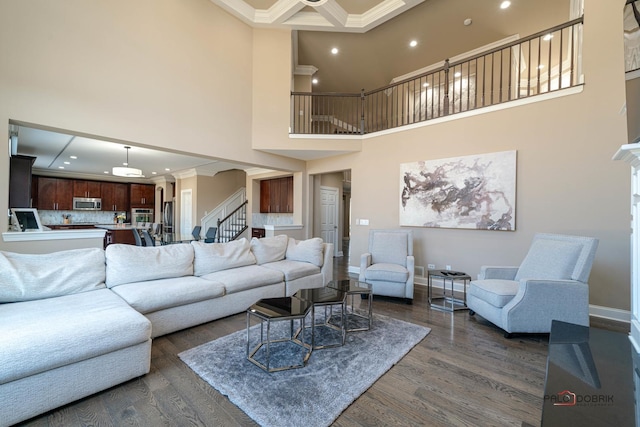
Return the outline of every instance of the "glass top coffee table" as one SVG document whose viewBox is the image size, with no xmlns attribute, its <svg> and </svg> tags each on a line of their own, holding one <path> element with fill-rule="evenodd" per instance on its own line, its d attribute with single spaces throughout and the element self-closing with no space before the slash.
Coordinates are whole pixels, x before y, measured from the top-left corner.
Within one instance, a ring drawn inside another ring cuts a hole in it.
<svg viewBox="0 0 640 427">
<path fill-rule="evenodd" d="M 326 286 L 328 287 L 341 290 L 347 294 L 347 307 L 350 301 L 350 310 L 348 310 L 346 318 L 346 328 L 347 332 L 351 332 L 369 330 L 372 325 L 372 301 L 373 297 L 372 290 L 372 285 L 368 283 L 359 281 L 356 279 L 333 280 Z M 361 310 L 355 310 L 354 299 L 355 295 L 361 295 L 361 300 L 368 299 L 368 306 L 363 315 Z"/>
<path fill-rule="evenodd" d="M 305 319 L 313 306 L 311 302 L 294 297 L 283 297 L 261 299 L 250 307 L 247 311 L 247 336 L 246 351 L 247 359 L 267 372 L 273 372 L 296 368 L 305 367 L 313 349 L 312 344 L 306 343 L 304 334 L 299 334 L 293 331 L 305 331 Z M 258 328 L 260 333 L 259 340 L 252 339 L 251 331 Z M 252 318 L 258 318 L 260 327 L 252 329 L 251 322 Z M 314 325 L 312 321 L 310 326 L 312 338 L 314 334 Z M 290 321 L 288 326 L 282 321 Z"/>
<path fill-rule="evenodd" d="M 294 294 L 294 297 L 307 301 L 311 304 L 311 327 L 301 329 L 296 336 L 304 336 L 304 332 L 311 332 L 310 337 L 313 350 L 340 346 L 344 345 L 346 337 L 346 323 L 341 320 L 345 318 L 346 310 L 346 293 L 341 290 L 327 287 L 304 289 L 300 290 Z M 335 322 L 330 322 L 334 312 L 334 309 L 338 309 L 340 321 Z M 316 308 L 324 307 L 324 316 L 321 312 L 316 317 Z"/>
</svg>

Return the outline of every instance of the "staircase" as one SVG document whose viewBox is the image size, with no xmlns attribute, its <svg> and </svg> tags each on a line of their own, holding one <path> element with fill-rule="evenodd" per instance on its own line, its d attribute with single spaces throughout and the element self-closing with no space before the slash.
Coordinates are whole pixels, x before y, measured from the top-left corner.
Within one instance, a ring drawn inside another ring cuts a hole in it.
<svg viewBox="0 0 640 427">
<path fill-rule="evenodd" d="M 217 231 L 215 239 L 216 242 L 225 242 L 237 239 L 247 228 L 246 207 L 248 203 L 246 199 L 246 190 L 244 187 L 238 190 L 201 219 L 202 230 L 207 230 L 211 227 L 217 227 Z"/>
<path fill-rule="evenodd" d="M 244 231 L 248 228 L 246 218 L 246 212 L 248 201 L 245 200 L 241 205 L 224 218 L 218 221 L 218 229 L 215 241 L 218 242 L 226 242 L 235 240 L 241 236 Z"/>
</svg>

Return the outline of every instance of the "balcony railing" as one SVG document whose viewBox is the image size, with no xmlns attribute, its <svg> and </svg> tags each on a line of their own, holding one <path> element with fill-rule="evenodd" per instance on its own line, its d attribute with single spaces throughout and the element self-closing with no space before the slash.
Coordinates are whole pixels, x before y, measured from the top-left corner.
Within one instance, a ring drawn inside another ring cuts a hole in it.
<svg viewBox="0 0 640 427">
<path fill-rule="evenodd" d="M 445 60 L 444 65 L 436 69 L 372 91 L 357 93 L 322 93 L 292 92 L 291 97 L 291 134 L 362 134 L 381 131 L 434 119 L 581 85 L 580 45 L 583 21 L 582 17 L 479 54 L 453 62 Z"/>
</svg>

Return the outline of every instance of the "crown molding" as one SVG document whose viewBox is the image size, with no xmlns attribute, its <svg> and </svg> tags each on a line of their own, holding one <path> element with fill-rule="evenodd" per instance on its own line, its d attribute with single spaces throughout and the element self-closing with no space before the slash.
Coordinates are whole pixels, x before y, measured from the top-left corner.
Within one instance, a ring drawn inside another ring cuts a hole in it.
<svg viewBox="0 0 640 427">
<path fill-rule="evenodd" d="M 302 75 L 311 76 L 317 72 L 318 68 L 312 65 L 296 65 L 294 71 L 294 75 Z"/>
<path fill-rule="evenodd" d="M 255 167 L 251 168 L 245 169 L 247 176 L 250 176 L 261 175 L 275 172 L 274 170 L 270 169 Z"/>
<path fill-rule="evenodd" d="M 171 174 L 173 176 L 177 179 L 183 179 L 190 178 L 196 176 L 197 176 L 197 171 L 194 167 L 193 169 L 187 169 L 182 171 L 178 171 Z"/>
</svg>

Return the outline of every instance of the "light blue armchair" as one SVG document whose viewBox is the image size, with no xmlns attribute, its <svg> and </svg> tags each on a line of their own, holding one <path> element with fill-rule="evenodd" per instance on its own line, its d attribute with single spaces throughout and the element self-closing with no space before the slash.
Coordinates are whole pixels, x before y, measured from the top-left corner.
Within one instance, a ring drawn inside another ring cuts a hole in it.
<svg viewBox="0 0 640 427">
<path fill-rule="evenodd" d="M 412 303 L 414 290 L 414 269 L 415 263 L 413 253 L 413 235 L 411 230 L 393 230 L 370 230 L 368 252 L 361 255 L 359 280 L 371 284 L 373 294 L 394 297 L 404 298 L 407 303 Z"/>
<path fill-rule="evenodd" d="M 596 238 L 550 234 L 536 234 L 528 253 L 520 267 L 482 267 L 478 280 L 471 281 L 467 294 L 467 305 L 472 316 L 476 313 L 504 330 L 507 338 L 513 333 L 550 333 L 552 320 L 558 320 L 585 326 L 589 326 L 589 293 L 588 280 L 598 243 Z"/>
</svg>

